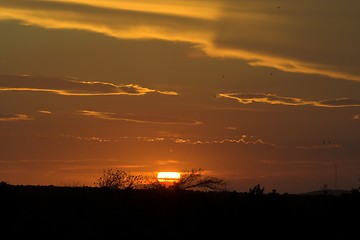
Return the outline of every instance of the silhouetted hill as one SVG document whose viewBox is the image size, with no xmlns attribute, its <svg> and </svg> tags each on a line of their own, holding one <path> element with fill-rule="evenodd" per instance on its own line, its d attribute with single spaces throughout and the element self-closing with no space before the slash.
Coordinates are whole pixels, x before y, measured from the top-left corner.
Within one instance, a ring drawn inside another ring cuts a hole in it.
<svg viewBox="0 0 360 240">
<path fill-rule="evenodd" d="M 319 190 L 303 193 L 301 194 L 304 195 L 322 195 L 326 194 L 327 195 L 340 196 L 346 194 L 351 194 L 351 190 L 342 190 L 338 189 L 334 190 L 333 189 L 329 189 L 325 191 L 323 190 Z"/>
<path fill-rule="evenodd" d="M 360 211 L 360 193 L 345 194 L 340 196 L 326 195 L 266 194 L 255 195 L 237 192 L 206 192 L 151 190 L 113 190 L 89 187 L 22 186 L 0 185 L 0 206 L 2 222 L 1 229 L 1 235 L 10 237 L 1 239 L 19 239 L 23 237 L 41 239 L 109 239 L 137 239 L 141 238 L 152 239 L 257 239 L 261 238 L 282 239 L 306 239 L 310 238 L 327 239 L 350 239 L 354 234 L 358 234 L 358 218 Z"/>
</svg>

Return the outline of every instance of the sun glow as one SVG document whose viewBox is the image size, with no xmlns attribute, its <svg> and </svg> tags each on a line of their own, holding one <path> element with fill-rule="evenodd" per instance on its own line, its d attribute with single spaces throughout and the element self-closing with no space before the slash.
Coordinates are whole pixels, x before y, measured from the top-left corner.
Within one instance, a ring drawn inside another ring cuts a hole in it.
<svg viewBox="0 0 360 240">
<path fill-rule="evenodd" d="M 181 174 L 178 172 L 159 172 L 157 176 L 158 181 L 160 182 L 171 183 L 179 181 Z"/>
</svg>

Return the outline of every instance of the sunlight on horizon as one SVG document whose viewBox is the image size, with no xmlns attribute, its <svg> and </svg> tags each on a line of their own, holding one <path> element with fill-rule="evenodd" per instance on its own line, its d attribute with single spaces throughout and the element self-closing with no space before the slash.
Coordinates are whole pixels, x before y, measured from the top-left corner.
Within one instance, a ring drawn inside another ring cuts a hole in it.
<svg viewBox="0 0 360 240">
<path fill-rule="evenodd" d="M 157 178 L 159 182 L 171 183 L 179 181 L 179 180 L 181 176 L 182 175 L 178 172 L 160 172 L 157 174 Z"/>
<path fill-rule="evenodd" d="M 360 0 L 275 1 L 265 0 L 190 0 L 0 0 L 0 30 L 2 34 L 0 40 L 0 181 L 16 185 L 40 185 L 99 186 L 101 176 L 122 180 L 129 174 L 129 185 L 133 178 L 137 188 L 184 189 L 205 179 L 224 181 L 226 190 L 244 192 L 259 184 L 268 192 L 306 193 L 319 190 L 325 184 L 333 189 L 350 191 L 360 187 L 360 77 L 359 58 L 360 27 Z"/>
</svg>

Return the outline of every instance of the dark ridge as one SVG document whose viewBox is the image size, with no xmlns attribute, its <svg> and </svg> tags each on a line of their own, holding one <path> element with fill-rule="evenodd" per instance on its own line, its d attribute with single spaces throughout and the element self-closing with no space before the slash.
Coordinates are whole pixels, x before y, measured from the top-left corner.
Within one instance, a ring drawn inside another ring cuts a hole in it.
<svg viewBox="0 0 360 240">
<path fill-rule="evenodd" d="M 1 234 L 9 239 L 19 239 L 24 237 L 33 239 L 105 239 L 111 237 L 115 239 L 135 239 L 139 238 L 154 239 L 257 239 L 261 238 L 290 239 L 349 239 L 353 236 L 358 234 L 358 217 L 360 213 L 360 197 L 359 190 L 340 195 L 315 194 L 315 195 L 269 193 L 265 194 L 253 194 L 245 192 L 203 192 L 180 190 L 176 191 L 160 190 L 112 190 L 104 188 L 88 187 L 25 186 L 15 186 L 7 184 L 0 184 Z"/>
</svg>

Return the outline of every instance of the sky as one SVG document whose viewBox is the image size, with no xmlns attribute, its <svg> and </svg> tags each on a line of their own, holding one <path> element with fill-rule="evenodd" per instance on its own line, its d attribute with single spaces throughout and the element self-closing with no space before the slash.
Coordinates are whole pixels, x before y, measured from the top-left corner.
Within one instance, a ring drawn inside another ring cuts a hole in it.
<svg viewBox="0 0 360 240">
<path fill-rule="evenodd" d="M 296 193 L 319 190 L 326 184 L 331 189 L 352 189 L 360 186 L 360 9 L 360 1 L 354 0 L 148 0 L 0 0 L 0 180 L 11 184 L 32 185 L 60 185 L 83 184 L 91 187 L 102 174 L 104 169 L 119 169 L 135 174 L 147 175 L 162 171 L 183 171 L 202 168 L 205 174 L 225 179 L 230 189 L 243 192 L 258 184 L 265 188 L 265 192 Z"/>
</svg>

